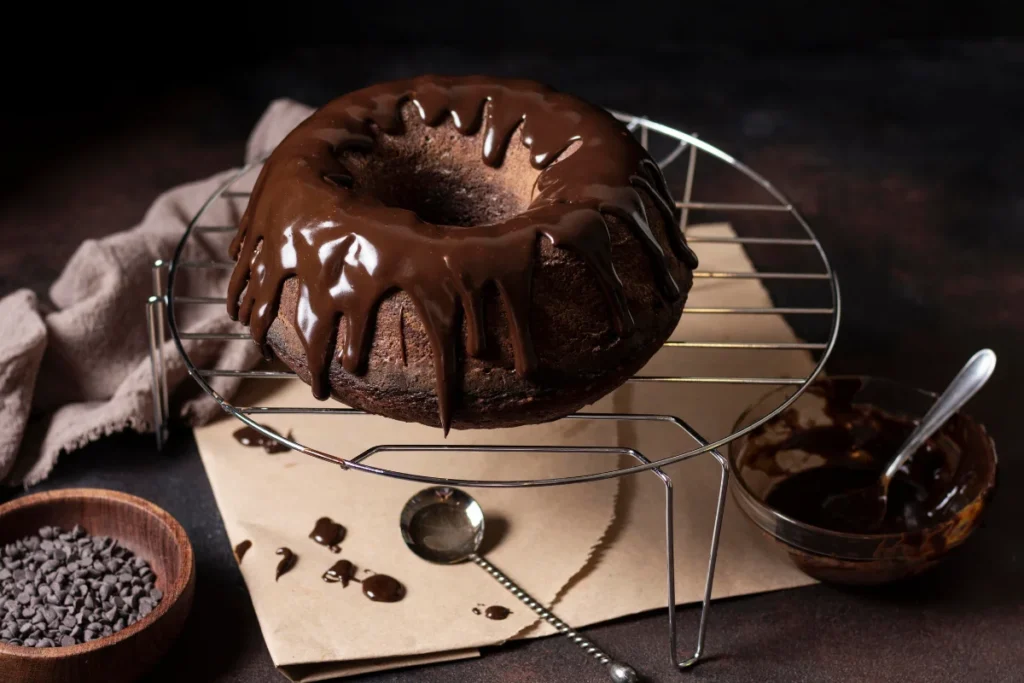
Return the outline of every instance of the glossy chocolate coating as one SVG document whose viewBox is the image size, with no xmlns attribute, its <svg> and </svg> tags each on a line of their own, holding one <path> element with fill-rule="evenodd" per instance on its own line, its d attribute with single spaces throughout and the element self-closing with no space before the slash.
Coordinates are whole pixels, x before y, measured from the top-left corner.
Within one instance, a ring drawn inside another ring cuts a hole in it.
<svg viewBox="0 0 1024 683">
<path fill-rule="evenodd" d="M 317 543 L 327 547 L 333 552 L 338 553 L 340 549 L 339 545 L 345 537 L 346 531 L 345 527 L 335 522 L 330 518 L 325 516 L 318 519 L 308 537 Z"/>
<path fill-rule="evenodd" d="M 341 559 L 328 568 L 322 576 L 323 581 L 330 583 L 342 583 L 343 588 L 348 586 L 349 582 L 355 580 L 355 567 L 349 560 Z"/>
<path fill-rule="evenodd" d="M 290 451 L 289 447 L 272 438 L 265 435 L 252 427 L 248 425 L 237 430 L 233 433 L 233 437 L 237 442 L 246 447 L 261 448 L 270 454 L 280 453 Z"/>
<path fill-rule="evenodd" d="M 291 570 L 297 562 L 297 556 L 288 547 L 280 547 L 274 553 L 282 557 L 275 570 L 275 580 L 277 580 L 283 575 Z"/>
<path fill-rule="evenodd" d="M 433 363 L 438 425 L 447 433 L 453 422 L 453 397 L 457 392 L 461 349 L 471 358 L 486 354 L 490 311 L 506 325 L 517 377 L 529 378 L 539 369 L 531 311 L 541 238 L 581 259 L 604 299 L 607 319 L 620 340 L 636 334 L 636 316 L 646 315 L 640 334 L 646 345 L 627 355 L 639 363 L 654 352 L 678 318 L 697 261 L 676 226 L 679 215 L 656 164 L 620 122 L 603 110 L 534 82 L 473 77 L 449 78 L 428 76 L 373 86 L 341 97 L 318 110 L 284 139 L 264 165 L 229 252 L 236 261 L 227 296 L 228 315 L 248 325 L 254 340 L 270 355 L 268 336 L 284 296 L 294 296 L 294 329 L 302 348 L 301 359 L 289 358 L 320 400 L 331 395 L 336 383 L 330 372 L 333 354 L 348 375 L 363 375 L 375 337 L 373 322 L 381 302 L 397 290 L 411 297 L 411 311 L 403 311 L 399 325 L 413 314 L 422 325 Z M 499 168 L 517 131 L 536 177 L 526 210 L 468 225 L 426 221 L 415 211 L 388 203 L 396 188 L 364 190 L 374 179 L 357 179 L 341 160 L 348 154 L 374 150 L 381 137 L 404 135 L 403 107 L 411 103 L 424 125 L 437 128 L 450 120 L 461 135 L 480 135 L 483 144 L 476 163 Z M 629 306 L 615 263 L 612 224 L 628 226 L 629 239 L 646 254 L 651 299 L 661 297 L 661 319 Z M 604 369 L 605 377 L 582 377 L 576 402 L 594 400 L 630 376 L 624 360 L 621 368 Z M 653 212 L 665 234 L 667 251 L 652 230 Z M 542 292 L 543 296 L 574 297 L 574 291 Z M 498 306 L 484 305 L 489 292 L 497 292 Z M 371 395 L 372 404 L 386 407 L 387 401 Z M 361 394 L 395 390 L 370 387 Z M 366 398 L 351 391 L 345 398 Z M 392 416 L 404 417 L 401 405 Z"/>
<path fill-rule="evenodd" d="M 382 574 L 375 574 L 362 580 L 362 590 L 365 596 L 373 601 L 380 602 L 396 602 L 401 600 L 405 595 L 405 587 L 398 581 L 390 576 Z"/>
</svg>

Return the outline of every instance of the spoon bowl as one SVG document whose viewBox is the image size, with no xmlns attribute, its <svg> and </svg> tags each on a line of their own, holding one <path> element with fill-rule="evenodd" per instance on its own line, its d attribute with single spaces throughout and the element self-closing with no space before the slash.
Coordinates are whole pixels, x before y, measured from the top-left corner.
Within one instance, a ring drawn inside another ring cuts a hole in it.
<svg viewBox="0 0 1024 683">
<path fill-rule="evenodd" d="M 436 564 L 455 564 L 467 561 L 476 553 L 483 541 L 485 528 L 485 520 L 483 512 L 477 501 L 461 490 L 447 487 L 436 487 L 421 491 L 412 497 L 403 508 L 400 520 L 401 532 L 406 545 L 417 555 L 423 559 Z"/>
</svg>

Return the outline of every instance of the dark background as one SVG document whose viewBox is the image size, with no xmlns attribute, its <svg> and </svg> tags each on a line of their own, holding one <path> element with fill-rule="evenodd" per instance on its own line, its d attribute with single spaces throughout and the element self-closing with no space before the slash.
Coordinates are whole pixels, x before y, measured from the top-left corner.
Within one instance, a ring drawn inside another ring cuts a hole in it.
<svg viewBox="0 0 1024 683">
<path fill-rule="evenodd" d="M 312 105 L 371 82 L 429 72 L 510 75 L 540 79 L 613 108 L 639 113 L 703 136 L 763 173 L 796 203 L 822 240 L 843 283 L 844 321 L 828 371 L 877 373 L 938 390 L 975 349 L 990 345 L 1000 356 L 995 378 L 970 406 L 991 431 L 1001 454 L 1000 488 L 983 528 L 949 561 L 910 585 L 865 593 L 820 586 L 722 602 L 712 610 L 707 662 L 683 676 L 701 680 L 1024 681 L 1024 510 L 1018 387 L 1024 379 L 1020 355 L 1024 336 L 1024 59 L 1020 3 L 968 3 L 943 13 L 936 4 L 843 7 L 775 3 L 654 7 L 640 3 L 557 9 L 557 3 L 521 2 L 511 6 L 431 3 L 409 8 L 375 2 L 324 9 L 283 5 L 263 21 L 249 5 L 229 21 L 199 22 L 161 5 L 148 23 L 156 35 L 128 28 L 32 31 L 8 41 L 4 152 L 0 190 L 0 296 L 25 285 L 42 294 L 81 241 L 131 227 L 161 191 L 241 162 L 245 137 L 270 100 L 287 95 Z M 167 453 L 158 456 L 149 437 L 122 434 L 66 456 L 42 488 L 93 485 L 123 489 L 149 498 L 182 520 L 197 547 L 199 570 L 197 602 L 185 635 L 151 680 L 273 681 L 274 674 L 189 432 L 177 429 Z M 560 638 L 490 652 L 483 660 L 369 677 L 375 681 L 598 681 Z M 664 614 L 654 614 L 588 630 L 601 643 L 659 681 L 677 680 L 664 654 Z M 684 638 L 695 632 L 698 610 L 680 609 Z"/>
</svg>

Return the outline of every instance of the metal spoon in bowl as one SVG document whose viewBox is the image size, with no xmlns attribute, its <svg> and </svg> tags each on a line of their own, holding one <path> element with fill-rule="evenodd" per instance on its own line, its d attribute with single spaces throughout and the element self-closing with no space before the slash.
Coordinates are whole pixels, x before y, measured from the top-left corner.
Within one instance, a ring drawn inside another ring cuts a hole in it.
<svg viewBox="0 0 1024 683">
<path fill-rule="evenodd" d="M 897 472 L 910 457 L 954 414 L 986 383 L 994 370 L 996 359 L 995 353 L 988 349 L 983 349 L 973 355 L 921 420 L 884 471 L 880 479 L 870 486 L 831 496 L 824 501 L 823 508 L 826 513 L 845 527 L 868 533 L 879 527 L 885 517 L 889 485 Z"/>
<path fill-rule="evenodd" d="M 400 519 L 401 532 L 406 545 L 421 558 L 436 564 L 454 564 L 469 560 L 477 564 L 533 611 L 606 667 L 612 680 L 618 683 L 632 683 L 640 680 L 635 670 L 625 664 L 615 661 L 536 601 L 493 565 L 478 554 L 484 535 L 484 514 L 477 501 L 461 490 L 449 487 L 433 487 L 421 491 L 412 497 L 403 508 Z"/>
</svg>

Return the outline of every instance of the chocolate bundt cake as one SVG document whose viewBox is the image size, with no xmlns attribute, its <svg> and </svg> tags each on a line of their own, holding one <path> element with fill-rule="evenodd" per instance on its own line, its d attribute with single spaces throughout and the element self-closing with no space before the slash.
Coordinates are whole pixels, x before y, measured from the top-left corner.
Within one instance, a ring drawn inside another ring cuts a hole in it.
<svg viewBox="0 0 1024 683">
<path fill-rule="evenodd" d="M 234 266 L 227 298 L 229 316 L 249 326 L 252 339 L 295 371 L 320 400 L 332 396 L 347 405 L 400 420 L 456 429 L 507 427 L 553 420 L 576 411 L 622 384 L 651 358 L 678 324 L 697 263 L 678 228 L 678 212 L 657 165 L 624 125 L 600 108 L 537 83 L 504 79 L 426 76 L 367 87 L 329 102 L 294 129 L 266 159 L 230 248 Z"/>
</svg>

